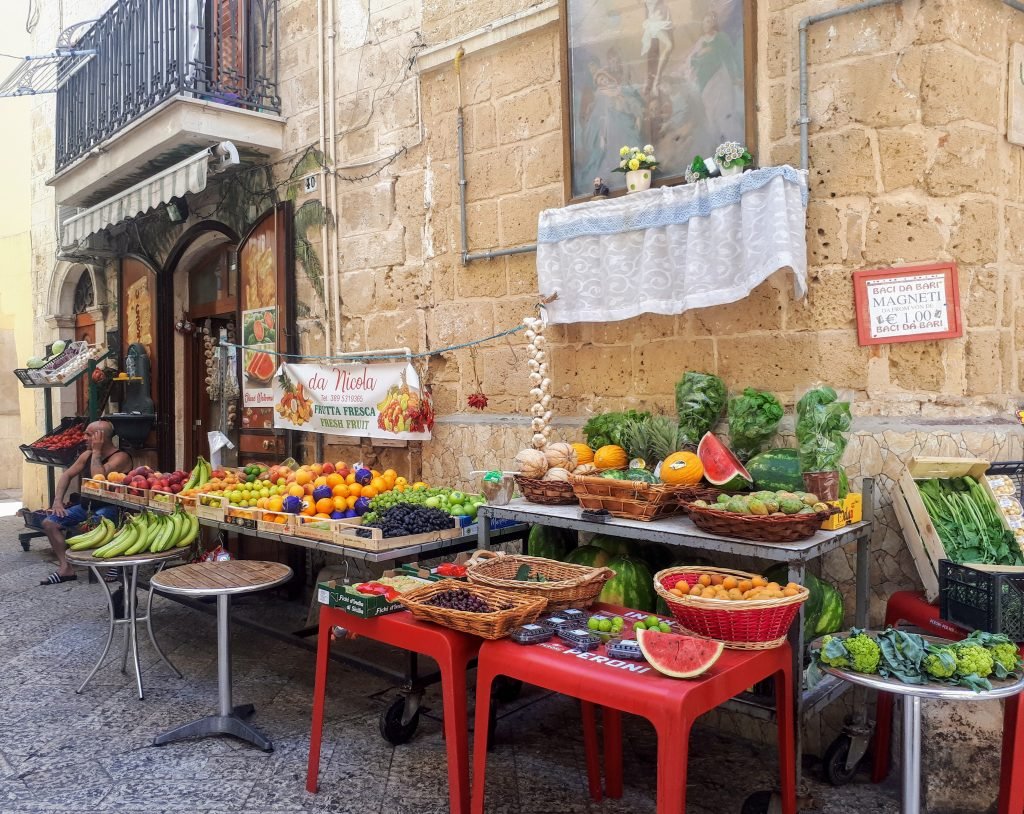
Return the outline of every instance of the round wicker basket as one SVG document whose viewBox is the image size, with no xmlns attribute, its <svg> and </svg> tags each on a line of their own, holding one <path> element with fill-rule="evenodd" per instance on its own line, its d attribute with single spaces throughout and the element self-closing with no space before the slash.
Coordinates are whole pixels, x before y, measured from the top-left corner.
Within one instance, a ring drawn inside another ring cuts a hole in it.
<svg viewBox="0 0 1024 814">
<path fill-rule="evenodd" d="M 549 505 L 569 505 L 579 503 L 571 484 L 563 481 L 547 481 L 516 475 L 515 481 L 525 500 L 533 503 Z"/>
<path fill-rule="evenodd" d="M 545 558 L 503 554 L 499 552 L 477 551 L 468 563 L 467 576 L 469 582 L 502 590 L 517 592 L 546 599 L 546 611 L 589 607 L 597 598 L 606 582 L 614 576 L 615 572 L 608 568 L 596 568 L 557 561 Z M 531 575 L 543 575 L 546 582 L 515 580 L 516 575 L 523 565 L 529 566 Z"/>
</svg>

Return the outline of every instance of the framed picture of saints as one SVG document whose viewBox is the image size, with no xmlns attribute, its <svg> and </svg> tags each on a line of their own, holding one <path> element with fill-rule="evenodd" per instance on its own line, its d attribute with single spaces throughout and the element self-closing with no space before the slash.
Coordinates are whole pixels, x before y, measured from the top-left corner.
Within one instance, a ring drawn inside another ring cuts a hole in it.
<svg viewBox="0 0 1024 814">
<path fill-rule="evenodd" d="M 696 156 L 709 157 L 723 141 L 738 141 L 752 148 L 756 139 L 754 108 L 755 0 L 559 0 L 562 32 L 562 90 L 565 199 L 570 203 L 592 195 L 598 177 L 616 194 L 625 191 L 625 174 L 616 171 L 621 146 L 653 147 L 658 161 L 654 185 L 682 183 L 684 172 Z"/>
</svg>

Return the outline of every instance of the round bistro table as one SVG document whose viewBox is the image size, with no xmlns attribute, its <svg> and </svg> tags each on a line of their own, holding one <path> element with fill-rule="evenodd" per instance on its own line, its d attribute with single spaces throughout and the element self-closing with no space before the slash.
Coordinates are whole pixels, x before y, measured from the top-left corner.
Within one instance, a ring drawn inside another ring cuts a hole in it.
<svg viewBox="0 0 1024 814">
<path fill-rule="evenodd" d="M 167 562 L 183 555 L 185 549 L 174 549 L 157 554 L 149 553 L 105 559 L 93 557 L 91 551 L 74 551 L 69 549 L 66 555 L 69 562 L 74 565 L 89 568 L 103 587 L 106 595 L 109 613 L 109 623 L 107 639 L 101 656 L 76 692 L 81 693 L 102 665 L 110 649 L 116 627 L 128 626 L 123 649 L 121 672 L 126 674 L 129 650 L 132 656 L 139 700 L 144 698 L 139 657 L 137 623 L 144 622 L 151 642 L 160 658 L 181 679 L 181 674 L 163 652 L 156 641 L 151 622 L 151 610 L 153 594 L 152 581 L 147 596 L 144 616 L 138 616 L 137 588 L 139 567 L 155 564 L 158 574 Z M 122 618 L 117 618 L 110 586 L 99 572 L 101 568 L 105 570 L 112 567 L 122 569 L 126 591 Z"/>
<path fill-rule="evenodd" d="M 950 700 L 960 702 L 988 701 L 1012 697 L 1024 691 L 1024 678 L 1017 680 L 991 680 L 992 690 L 978 692 L 969 688 L 936 683 L 921 685 L 905 684 L 897 679 L 859 673 L 831 667 L 821 664 L 820 668 L 824 672 L 855 684 L 902 697 L 903 716 L 902 725 L 903 754 L 901 764 L 901 814 L 920 814 L 921 714 L 921 699 Z M 935 644 L 952 644 L 952 641 L 929 636 L 925 636 L 926 641 Z M 812 648 L 820 648 L 820 639 L 811 644 Z"/>
<path fill-rule="evenodd" d="M 255 712 L 252 704 L 233 706 L 231 678 L 230 625 L 231 596 L 268 589 L 286 581 L 292 576 L 292 568 L 279 563 L 258 561 L 228 560 L 229 561 L 193 563 L 158 573 L 151 579 L 151 584 L 158 592 L 196 597 L 217 596 L 218 664 L 218 713 L 177 727 L 157 736 L 152 743 L 157 747 L 183 738 L 221 734 L 228 734 L 250 743 L 268 752 L 273 750 L 272 742 L 243 719 Z"/>
</svg>

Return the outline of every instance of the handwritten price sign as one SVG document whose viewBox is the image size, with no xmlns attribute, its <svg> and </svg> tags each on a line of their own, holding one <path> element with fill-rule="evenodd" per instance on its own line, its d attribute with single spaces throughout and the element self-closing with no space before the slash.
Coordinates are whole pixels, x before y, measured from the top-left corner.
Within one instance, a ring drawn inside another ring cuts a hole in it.
<svg viewBox="0 0 1024 814">
<path fill-rule="evenodd" d="M 949 338 L 962 336 L 962 328 L 956 267 L 951 263 L 893 269 L 882 269 L 854 272 L 854 282 L 859 344 L 866 345 Z"/>
</svg>

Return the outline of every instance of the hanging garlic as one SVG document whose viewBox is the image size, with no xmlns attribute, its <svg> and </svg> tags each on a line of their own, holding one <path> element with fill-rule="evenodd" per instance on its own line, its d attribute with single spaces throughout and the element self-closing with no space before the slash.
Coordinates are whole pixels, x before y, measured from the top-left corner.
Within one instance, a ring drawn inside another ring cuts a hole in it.
<svg viewBox="0 0 1024 814">
<path fill-rule="evenodd" d="M 526 330 L 525 335 L 529 342 L 533 342 L 537 335 L 535 331 L 531 330 Z"/>
<path fill-rule="evenodd" d="M 542 432 L 545 438 L 550 437 L 550 436 L 552 432 L 552 428 L 549 426 L 545 426 Z"/>
<path fill-rule="evenodd" d="M 542 378 L 547 376 L 548 371 L 548 367 L 546 363 L 541 363 L 538 368 L 537 372 L 542 376 Z"/>
<path fill-rule="evenodd" d="M 552 397 L 549 395 L 544 395 L 541 399 L 539 405 L 534 405 L 535 408 L 539 408 L 542 412 L 550 405 Z"/>
<path fill-rule="evenodd" d="M 538 432 L 543 430 L 545 425 L 542 418 L 534 418 L 531 423 L 532 429 Z"/>
<path fill-rule="evenodd" d="M 531 414 L 536 417 L 540 417 L 543 415 L 544 411 L 546 405 L 543 404 L 544 398 L 551 398 L 547 396 L 541 399 L 541 402 L 533 404 L 530 409 L 531 409 Z"/>
<path fill-rule="evenodd" d="M 538 371 L 541 366 L 539 362 L 533 359 L 529 359 L 528 364 L 529 368 L 534 371 Z"/>
<path fill-rule="evenodd" d="M 532 341 L 538 348 L 542 348 L 546 343 L 546 339 L 543 335 L 539 335 Z"/>
<path fill-rule="evenodd" d="M 544 413 L 543 418 L 544 422 L 550 422 L 552 417 L 552 411 L 548 410 Z"/>
<path fill-rule="evenodd" d="M 543 351 L 537 351 L 535 355 L 534 354 L 534 359 L 542 363 L 546 360 L 547 353 Z"/>
<path fill-rule="evenodd" d="M 546 445 L 546 438 L 542 433 L 538 433 L 533 435 L 533 443 L 536 448 L 541 448 Z"/>
<path fill-rule="evenodd" d="M 541 390 L 549 391 L 551 386 L 551 382 L 550 378 L 544 378 L 541 384 Z"/>
</svg>

